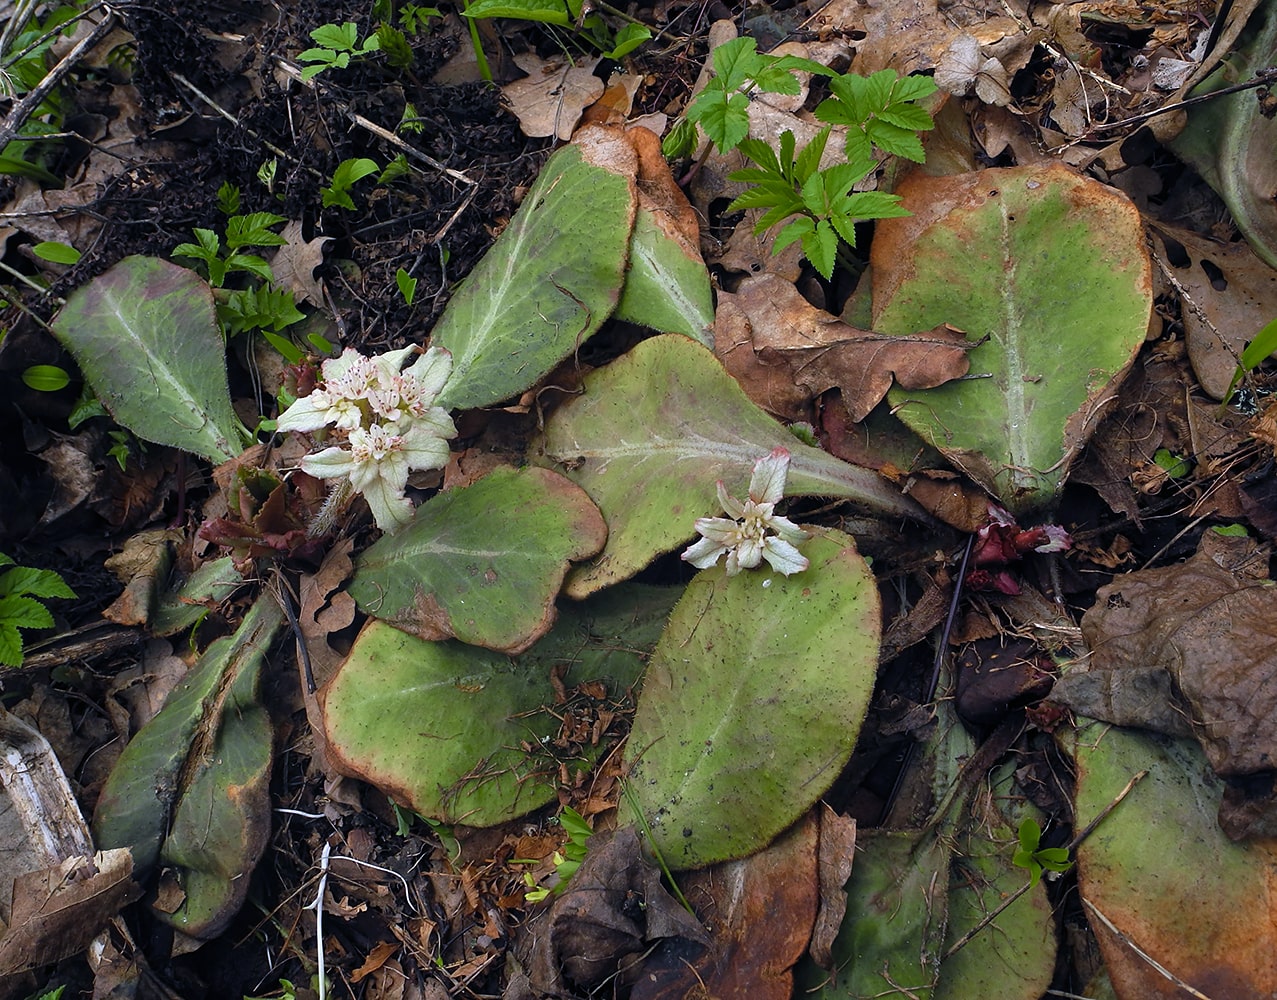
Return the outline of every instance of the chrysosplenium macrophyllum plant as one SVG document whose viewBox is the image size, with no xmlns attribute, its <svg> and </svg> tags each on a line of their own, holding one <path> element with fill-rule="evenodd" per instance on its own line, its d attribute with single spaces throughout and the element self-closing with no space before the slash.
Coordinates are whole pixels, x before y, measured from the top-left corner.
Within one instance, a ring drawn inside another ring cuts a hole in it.
<svg viewBox="0 0 1277 1000">
<path fill-rule="evenodd" d="M 413 506 L 404 493 L 410 471 L 442 468 L 449 456 L 448 440 L 456 436 L 456 428 L 448 412 L 433 404 L 452 372 L 451 353 L 435 346 L 424 352 L 408 369 L 402 367 L 409 356 L 418 352 L 415 346 L 369 358 L 348 347 L 339 357 L 322 362 L 320 383 L 307 395 L 296 400 L 278 419 L 278 431 L 324 432 L 333 445 L 302 459 L 301 468 L 314 477 L 346 481 L 352 490 L 365 496 L 378 527 L 389 533 L 411 520 Z"/>
<path fill-rule="evenodd" d="M 684 551 L 682 558 L 699 569 L 710 568 L 726 553 L 726 574 L 733 577 L 743 569 L 757 568 L 764 558 L 774 570 L 787 576 L 808 569 L 809 561 L 794 547 L 811 536 L 787 518 L 774 514 L 775 505 L 784 497 L 784 486 L 791 455 L 786 449 L 778 447 L 754 465 L 747 499 L 743 503 L 728 494 L 722 480 L 717 481 L 718 498 L 728 518 L 709 517 L 696 519 L 695 528 L 703 536 Z"/>
</svg>

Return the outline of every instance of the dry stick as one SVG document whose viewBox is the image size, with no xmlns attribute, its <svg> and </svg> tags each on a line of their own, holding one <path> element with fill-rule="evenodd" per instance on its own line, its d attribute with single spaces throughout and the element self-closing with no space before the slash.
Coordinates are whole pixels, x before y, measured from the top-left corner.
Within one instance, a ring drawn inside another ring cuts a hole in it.
<svg viewBox="0 0 1277 1000">
<path fill-rule="evenodd" d="M 263 136 L 242 124 L 238 118 L 211 98 L 181 74 L 176 72 L 171 72 L 170 77 L 186 88 L 218 114 L 237 127 L 241 129 L 270 152 L 276 156 L 300 165 L 300 160 L 267 140 Z M 311 174 L 322 181 L 326 179 L 322 172 L 312 167 L 303 167 Z"/>
<path fill-rule="evenodd" d="M 471 187 L 477 186 L 477 182 L 468 177 L 465 173 L 446 166 L 446 165 L 412 146 L 388 130 L 349 109 L 343 102 L 339 102 L 341 112 L 348 120 L 399 149 L 407 155 L 426 163 L 430 167 Z M 302 80 L 300 69 L 281 57 L 275 57 L 275 61 L 288 75 L 313 91 L 320 93 L 314 80 Z"/>
<path fill-rule="evenodd" d="M 78 42 L 56 66 L 29 92 L 13 106 L 0 128 L 0 149 L 14 140 L 27 120 L 51 92 L 80 60 L 104 38 L 115 25 L 115 17 L 110 15 L 97 24 L 91 32 Z"/>
<path fill-rule="evenodd" d="M 1166 979 L 1198 1000 L 1212 1000 L 1209 996 L 1199 991 L 1167 969 L 1144 951 L 1110 921 L 1108 917 L 1087 899 L 1082 899 L 1083 903 L 1113 934 Z"/>
<path fill-rule="evenodd" d="M 1148 112 L 1141 113 L 1115 122 L 1097 124 L 1092 127 L 1096 130 L 1114 129 L 1142 123 L 1158 116 L 1205 102 L 1210 100 L 1277 82 L 1277 69 L 1270 68 L 1258 73 L 1255 78 L 1249 81 L 1185 99 Z"/>
<path fill-rule="evenodd" d="M 942 961 L 947 960 L 964 946 L 1032 887 L 1032 882 L 1026 882 L 950 947 L 942 957 Z M 1127 784 L 1107 806 L 1080 832 L 1065 847 L 1070 853 L 1075 850 L 1131 791 L 1138 782 L 1148 775 L 1149 771 L 1145 769 L 1133 776 Z"/>
</svg>

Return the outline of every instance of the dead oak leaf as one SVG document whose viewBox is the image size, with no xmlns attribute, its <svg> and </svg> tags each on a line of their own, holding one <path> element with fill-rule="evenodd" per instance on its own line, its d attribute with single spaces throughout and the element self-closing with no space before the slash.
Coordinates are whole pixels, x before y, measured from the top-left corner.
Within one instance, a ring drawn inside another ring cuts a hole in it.
<svg viewBox="0 0 1277 1000">
<path fill-rule="evenodd" d="M 813 397 L 837 386 L 853 421 L 862 421 L 884 396 L 894 381 L 909 389 L 932 388 L 965 375 L 969 369 L 968 351 L 975 346 L 963 332 L 945 325 L 923 334 L 892 336 L 856 329 L 808 303 L 792 284 L 768 273 L 746 280 L 737 293 L 735 303 L 750 325 L 754 353 L 766 367 L 783 360 L 792 372 L 794 382 Z"/>
<path fill-rule="evenodd" d="M 332 238 L 320 236 L 308 241 L 304 239 L 301 222 L 293 220 L 286 225 L 280 234 L 287 242 L 277 250 L 271 265 L 278 285 L 288 291 L 292 291 L 297 301 L 305 301 L 321 308 L 325 305 L 321 282 L 315 277 L 314 272 L 324 261 L 324 246 Z"/>
</svg>

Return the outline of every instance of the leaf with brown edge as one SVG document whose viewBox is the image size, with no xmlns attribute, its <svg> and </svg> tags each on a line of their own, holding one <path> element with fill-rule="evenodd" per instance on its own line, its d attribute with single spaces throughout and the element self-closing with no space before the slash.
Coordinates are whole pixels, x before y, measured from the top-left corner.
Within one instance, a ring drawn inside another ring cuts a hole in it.
<svg viewBox="0 0 1277 1000">
<path fill-rule="evenodd" d="M 894 382 L 907 389 L 933 388 L 965 375 L 969 369 L 968 351 L 973 347 L 963 332 L 943 324 L 926 333 L 895 337 L 857 329 L 808 303 L 792 284 L 774 275 L 764 274 L 744 281 L 733 303 L 745 316 L 751 331 L 754 354 L 763 368 L 774 368 L 781 361 L 792 371 L 792 380 L 812 397 L 837 386 L 854 421 L 861 421 L 880 402 Z"/>
<path fill-rule="evenodd" d="M 349 591 L 362 610 L 425 640 L 455 637 L 465 642 L 509 653 L 523 652 L 550 629 L 555 619 L 555 599 L 571 562 L 593 557 L 605 544 L 608 529 L 598 509 L 583 490 L 559 474 L 543 469 L 498 468 L 471 485 L 440 493 L 419 508 L 413 521 L 396 534 L 383 537 L 360 557 Z M 502 531 L 494 533 L 490 516 L 492 511 L 503 511 Z"/>
</svg>

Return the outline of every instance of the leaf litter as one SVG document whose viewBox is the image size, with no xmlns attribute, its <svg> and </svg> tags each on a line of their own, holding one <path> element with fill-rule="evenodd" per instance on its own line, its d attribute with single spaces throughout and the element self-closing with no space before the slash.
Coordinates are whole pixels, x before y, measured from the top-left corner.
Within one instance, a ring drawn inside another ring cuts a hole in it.
<svg viewBox="0 0 1277 1000">
<path fill-rule="evenodd" d="M 273 51 L 256 19 L 199 33 L 163 6 L 125 14 L 138 62 L 107 84 L 96 138 L 60 192 L 28 177 L 8 193 L 22 238 L 70 243 L 84 256 L 70 267 L 24 256 L 70 304 L 53 324 L 119 422 L 67 426 L 78 385 L 55 397 L 20 388 L 2 423 L 6 444 L 0 514 L 2 541 L 93 593 L 10 684 L 13 710 L 47 733 L 80 801 L 45 811 L 97 812 L 98 839 L 133 847 L 131 881 L 113 864 L 51 905 L 88 935 L 140 890 L 89 968 L 48 947 L 53 930 L 0 935 L 14 994 L 65 982 L 103 994 L 159 973 L 190 995 L 633 995 L 793 995 L 795 981 L 830 996 L 1240 996 L 1265 993 L 1272 886 L 1271 582 L 1273 410 L 1262 365 L 1227 412 L 1218 405 L 1246 342 L 1272 315 L 1271 226 L 1254 194 L 1269 118 L 1249 90 L 1141 121 L 1211 74 L 1241 78 L 1271 62 L 1272 14 L 1253 4 L 1200 11 L 1010 7 L 994 15 L 907 1 L 768 12 L 748 33 L 821 32 L 777 50 L 855 72 L 932 70 L 945 85 L 921 172 L 884 162 L 862 184 L 910 198 L 914 218 L 881 223 L 831 283 L 753 233 L 756 216 L 722 217 L 740 161 L 713 151 L 670 174 L 652 133 L 625 131 L 626 118 L 677 119 L 708 63 L 693 7 L 663 8 L 674 49 L 632 52 L 621 84 L 593 56 L 567 61 L 526 23 L 489 21 L 530 78 L 494 57 L 492 67 L 517 111 L 540 104 L 543 122 L 516 127 L 462 59 L 445 85 L 428 80 L 469 38 L 451 19 L 407 42 L 414 71 L 399 78 L 378 55 L 317 76 L 302 107 L 273 68 L 334 10 L 289 13 L 276 26 L 297 45 Z M 466 587 L 428 560 L 447 535 L 377 543 L 359 506 L 327 512 L 322 488 L 291 470 L 305 452 L 239 451 L 280 385 L 304 397 L 307 355 L 333 344 L 376 355 L 432 333 L 461 363 L 447 390 L 460 435 L 447 468 L 408 481 L 408 497 L 487 561 Z M 228 389 L 200 280 L 161 296 L 149 279 L 116 293 L 199 227 L 223 227 L 220 185 L 230 178 L 249 209 L 289 219 L 273 276 L 312 316 L 291 332 L 301 364 L 233 339 Z M 716 478 L 740 497 L 756 461 L 782 446 L 794 456 L 783 514 L 807 526 L 812 564 L 854 563 L 810 577 L 692 575 L 673 555 L 714 508 Z M 819 73 L 794 94 L 748 101 L 751 136 L 813 135 Z M 1032 537 L 1038 518 L 1067 528 L 1071 549 L 962 562 L 963 534 Z M 410 183 L 388 169 L 355 189 L 354 214 L 315 208 L 340 161 L 405 157 Z M 1034 883 L 1011 862 L 1027 815 L 1078 868 Z M 14 306 L 0 353 L 9 372 L 66 359 Z M 556 527 L 510 490 L 513 477 L 571 495 L 576 527 Z M 595 826 L 583 867 L 566 878 L 557 812 L 569 804 Z M 874 614 L 830 637 L 806 618 L 853 595 Z M 162 524 L 145 560 L 105 572 L 105 553 Z M 57 301 L 5 285 L 5 298 L 48 320 Z M 38 863 L 14 887 L 51 876 L 77 887 L 80 869 Z M 127 584 L 106 641 L 83 634 Z M 233 461 L 207 487 L 190 456 Z M 663 701 L 655 670 L 700 695 Z M 390 603 L 427 614 L 399 632 Z M 99 706 L 75 733 L 68 705 Z M 1217 151 L 1194 137 L 1212 127 L 1227 138 Z M 529 903 L 531 886 L 551 885 L 551 904 Z M 282 964 L 250 953 L 257 932 Z M 1041 213 L 1057 197 L 1075 198 L 1069 213 Z M 1050 447 L 1019 447 L 1026 427 Z"/>
</svg>

